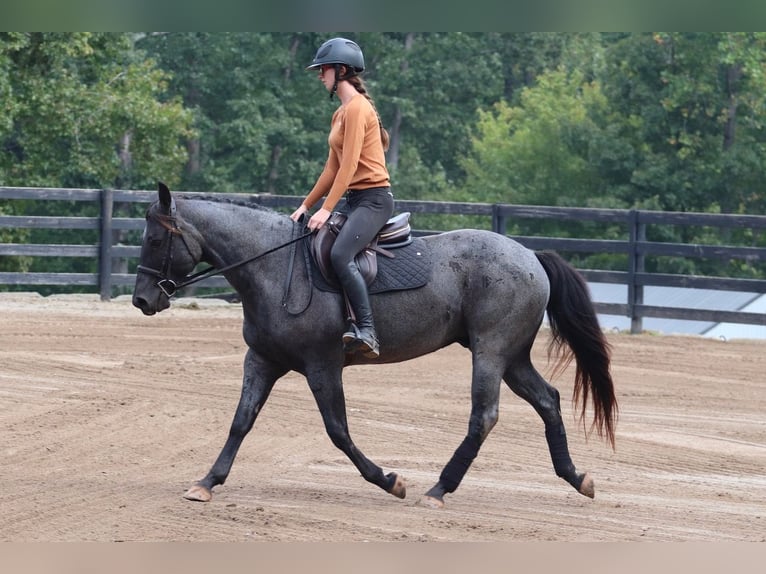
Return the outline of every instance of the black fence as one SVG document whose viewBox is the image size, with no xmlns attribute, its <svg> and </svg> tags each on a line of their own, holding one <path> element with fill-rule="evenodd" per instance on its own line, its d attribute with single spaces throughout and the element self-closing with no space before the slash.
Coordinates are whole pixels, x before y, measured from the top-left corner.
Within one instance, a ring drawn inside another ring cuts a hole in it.
<svg viewBox="0 0 766 574">
<path fill-rule="evenodd" d="M 579 269 L 589 282 L 627 285 L 627 300 L 623 303 L 595 302 L 597 313 L 623 316 L 631 318 L 631 333 L 641 332 L 643 317 L 766 325 L 766 314 L 749 312 L 648 305 L 644 304 L 644 287 L 649 286 L 665 286 L 766 294 L 766 280 L 675 274 L 650 273 L 645 270 L 645 259 L 650 256 L 734 260 L 751 263 L 766 263 L 766 247 L 688 244 L 647 241 L 647 226 L 704 226 L 716 228 L 749 228 L 755 236 L 766 231 L 766 216 L 754 216 L 626 210 L 424 201 L 396 200 L 396 210 L 415 214 L 476 216 L 489 222 L 493 231 L 506 235 L 507 220 L 589 221 L 605 224 L 617 224 L 625 233 L 624 239 L 612 240 L 509 235 L 532 250 L 552 249 L 562 253 L 621 254 L 627 258 L 627 268 L 622 271 Z M 66 244 L 0 243 L 0 256 L 53 257 L 75 257 L 97 259 L 97 273 L 0 272 L 0 285 L 35 286 L 43 285 L 91 287 L 100 294 L 102 300 L 110 300 L 115 289 L 131 287 L 136 279 L 129 262 L 136 262 L 140 252 L 140 234 L 144 226 L 143 216 L 118 217 L 119 207 L 147 204 L 157 198 L 154 191 L 0 187 L 0 199 L 8 199 L 59 202 L 88 202 L 96 208 L 92 217 L 0 215 L 0 228 L 87 230 L 98 239 L 91 244 Z M 294 209 L 302 197 L 232 193 L 216 195 L 277 209 Z M 227 287 L 223 277 L 212 277 L 199 284 L 205 287 Z M 431 234 L 434 230 L 415 230 L 416 235 Z M 187 191 L 185 195 L 210 195 Z"/>
</svg>

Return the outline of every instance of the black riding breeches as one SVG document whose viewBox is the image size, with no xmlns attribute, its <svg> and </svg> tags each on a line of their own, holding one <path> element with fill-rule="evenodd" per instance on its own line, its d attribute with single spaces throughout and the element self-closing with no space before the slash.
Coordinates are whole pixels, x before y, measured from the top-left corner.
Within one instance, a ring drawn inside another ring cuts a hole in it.
<svg viewBox="0 0 766 574">
<path fill-rule="evenodd" d="M 340 231 L 331 250 L 331 263 L 341 283 L 345 285 L 350 281 L 354 281 L 358 273 L 354 259 L 356 255 L 364 249 L 377 234 L 393 214 L 394 206 L 394 199 L 388 188 L 374 188 L 370 189 L 348 192 L 345 205 L 338 209 L 347 215 L 347 219 Z"/>
</svg>

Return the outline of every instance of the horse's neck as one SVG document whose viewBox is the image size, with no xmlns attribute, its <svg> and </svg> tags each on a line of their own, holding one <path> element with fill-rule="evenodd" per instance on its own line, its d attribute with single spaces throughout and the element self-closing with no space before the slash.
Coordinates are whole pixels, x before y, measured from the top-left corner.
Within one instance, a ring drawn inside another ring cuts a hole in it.
<svg viewBox="0 0 766 574">
<path fill-rule="evenodd" d="M 179 215 L 191 225 L 191 231 L 202 245 L 202 260 L 217 267 L 230 265 L 263 252 L 289 240 L 291 225 L 289 218 L 268 210 L 211 201 L 188 200 L 179 205 Z"/>
</svg>

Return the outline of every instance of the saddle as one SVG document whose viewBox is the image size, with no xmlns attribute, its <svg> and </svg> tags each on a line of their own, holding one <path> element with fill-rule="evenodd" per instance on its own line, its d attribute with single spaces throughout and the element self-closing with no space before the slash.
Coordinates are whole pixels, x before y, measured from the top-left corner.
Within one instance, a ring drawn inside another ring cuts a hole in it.
<svg viewBox="0 0 766 574">
<path fill-rule="evenodd" d="M 396 257 L 391 251 L 412 244 L 411 226 L 409 222 L 410 212 L 403 212 L 389 219 L 374 239 L 355 257 L 355 261 L 368 287 L 373 283 L 378 271 L 378 254 L 388 258 Z M 311 245 L 311 252 L 315 262 L 322 276 L 329 285 L 337 287 L 339 283 L 330 260 L 330 252 L 339 232 L 347 220 L 346 214 L 339 212 L 333 212 L 327 221 L 314 236 Z"/>
</svg>

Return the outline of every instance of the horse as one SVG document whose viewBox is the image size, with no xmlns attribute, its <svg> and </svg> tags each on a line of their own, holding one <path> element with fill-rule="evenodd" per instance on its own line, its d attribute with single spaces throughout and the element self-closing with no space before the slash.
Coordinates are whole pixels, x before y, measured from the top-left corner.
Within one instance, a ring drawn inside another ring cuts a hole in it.
<svg viewBox="0 0 766 574">
<path fill-rule="evenodd" d="M 472 358 L 470 417 L 467 432 L 435 483 L 415 504 L 442 509 L 446 495 L 455 492 L 499 417 L 498 412 L 501 381 L 532 406 L 544 422 L 546 440 L 555 474 L 590 499 L 596 494 L 593 478 L 586 472 L 578 472 L 571 458 L 560 408 L 560 394 L 532 365 L 530 354 L 547 310 L 550 338 L 547 355 L 555 361 L 554 375 L 575 360 L 573 404 L 586 437 L 594 430 L 614 449 L 617 403 L 610 368 L 611 347 L 599 325 L 588 287 L 581 274 L 554 251 L 532 251 L 509 237 L 487 230 L 463 229 L 419 237 L 420 249 L 428 253 L 429 279 L 419 287 L 371 294 L 371 300 L 380 342 L 380 356 L 374 359 L 344 353 L 341 336 L 346 328 L 342 293 L 319 289 L 311 278 L 311 261 L 296 255 L 301 226 L 285 215 L 265 207 L 207 196 L 177 197 L 161 182 L 156 200 L 148 206 L 132 302 L 146 316 L 168 309 L 177 290 L 203 277 L 220 272 L 237 293 L 243 308 L 243 336 L 246 346 L 241 393 L 225 443 L 209 472 L 182 495 L 188 500 L 210 502 L 214 487 L 225 482 L 244 438 L 249 433 L 277 380 L 292 370 L 304 376 L 314 398 L 331 442 L 347 456 L 365 480 L 402 499 L 406 496 L 406 480 L 396 472 L 385 472 L 354 445 L 348 426 L 342 380 L 343 368 L 349 365 L 394 363 L 409 360 L 457 343 L 470 350 Z M 589 429 L 585 419 L 589 396 L 593 414 Z M 207 270 L 190 275 L 201 261 L 211 266 Z"/>
</svg>

